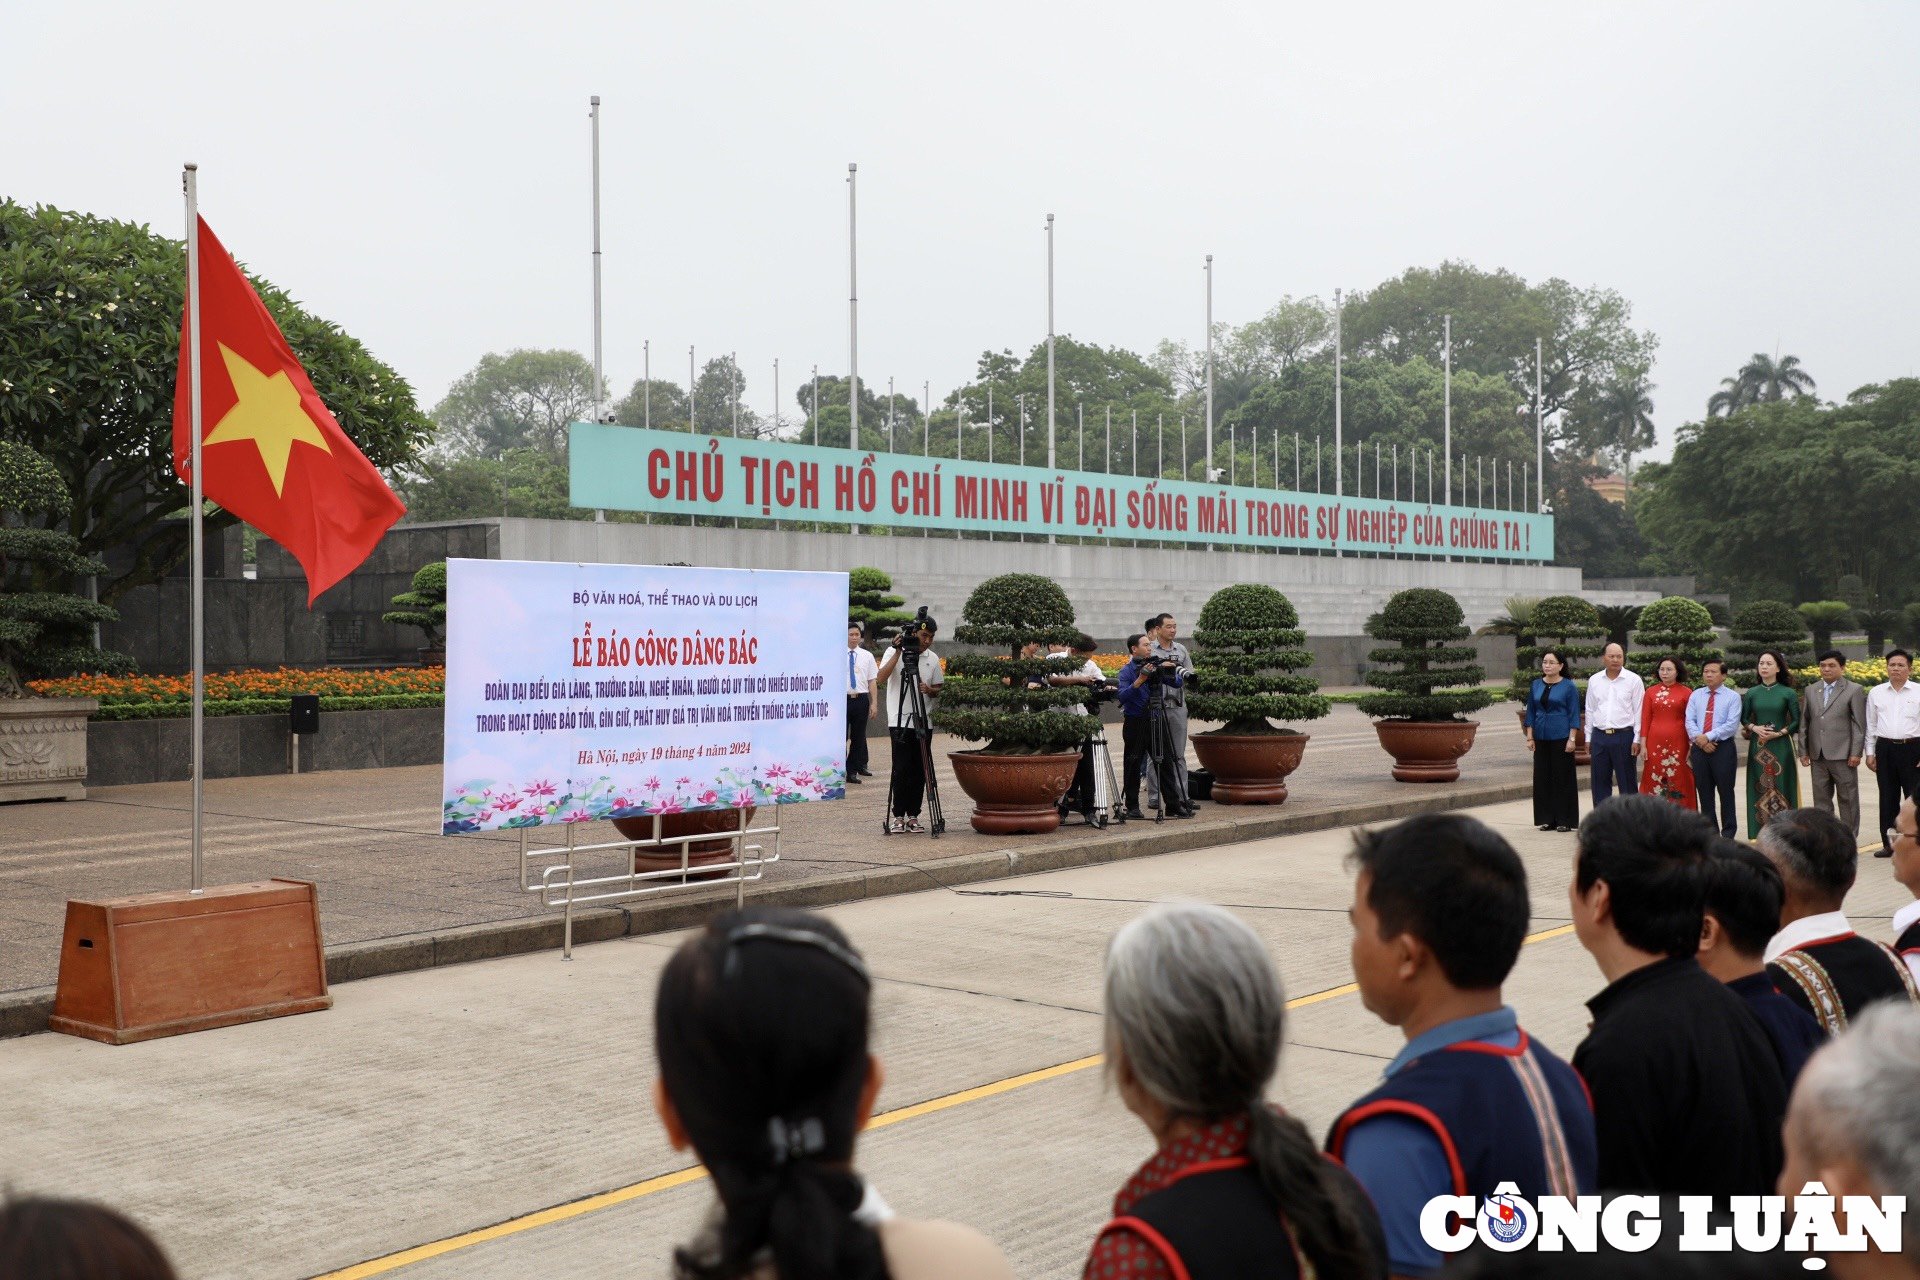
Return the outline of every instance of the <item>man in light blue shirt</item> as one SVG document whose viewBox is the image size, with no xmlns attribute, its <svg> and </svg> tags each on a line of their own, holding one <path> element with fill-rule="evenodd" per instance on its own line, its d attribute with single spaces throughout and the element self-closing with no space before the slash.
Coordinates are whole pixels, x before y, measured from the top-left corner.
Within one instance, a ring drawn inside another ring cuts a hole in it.
<svg viewBox="0 0 1920 1280">
<path fill-rule="evenodd" d="M 1739 690 L 1725 684 L 1726 672 L 1724 661 L 1709 658 L 1702 666 L 1703 685 L 1691 694 L 1685 712 L 1685 729 L 1691 743 L 1689 762 L 1694 776 L 1701 814 L 1727 839 L 1736 839 L 1738 812 L 1734 801 L 1737 747 L 1732 740 L 1740 727 L 1742 705 Z"/>
</svg>

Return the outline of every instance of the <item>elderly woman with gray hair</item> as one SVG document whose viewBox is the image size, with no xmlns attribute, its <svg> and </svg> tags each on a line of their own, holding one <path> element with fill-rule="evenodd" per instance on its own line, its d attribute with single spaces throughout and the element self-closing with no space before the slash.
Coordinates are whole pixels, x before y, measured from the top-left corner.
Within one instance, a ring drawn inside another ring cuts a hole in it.
<svg viewBox="0 0 1920 1280">
<path fill-rule="evenodd" d="M 1896 1254 L 1871 1247 L 1863 1252 L 1833 1252 L 1826 1256 L 1832 1275 L 1844 1280 L 1920 1275 L 1920 1232 L 1915 1207 L 1920 1201 L 1920 1007 L 1885 1001 L 1872 1005 L 1852 1021 L 1849 1029 L 1815 1053 L 1797 1079 L 1784 1125 L 1785 1162 L 1776 1189 L 1781 1196 L 1796 1197 L 1808 1183 L 1819 1182 L 1833 1198 L 1905 1196 L 1907 1208 L 1901 1220 L 1903 1248 Z M 1848 1228 L 1843 1205 L 1837 1205 L 1842 1231 Z"/>
<path fill-rule="evenodd" d="M 1379 1223 L 1362 1189 L 1338 1164 L 1321 1154 L 1300 1121 L 1267 1104 L 1263 1095 L 1278 1066 L 1284 1007 L 1277 975 L 1261 941 L 1246 924 L 1221 908 L 1198 904 L 1158 905 L 1120 930 L 1109 945 L 1105 979 L 1105 1035 L 1109 1072 L 1124 1103 L 1152 1132 L 1159 1151 L 1129 1179 L 1116 1198 L 1113 1218 L 1099 1233 L 1084 1271 L 1089 1280 L 1189 1277 L 1193 1280 L 1259 1280 L 1310 1276 L 1322 1280 L 1355 1280 L 1386 1275 Z"/>
</svg>

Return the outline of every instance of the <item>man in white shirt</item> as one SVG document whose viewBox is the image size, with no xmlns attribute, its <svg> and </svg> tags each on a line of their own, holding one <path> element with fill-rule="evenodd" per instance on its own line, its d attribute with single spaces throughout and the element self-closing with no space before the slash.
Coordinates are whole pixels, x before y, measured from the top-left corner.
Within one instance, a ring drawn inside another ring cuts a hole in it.
<svg viewBox="0 0 1920 1280">
<path fill-rule="evenodd" d="M 867 723 L 877 717 L 878 711 L 874 694 L 877 677 L 877 664 L 873 655 L 863 646 L 864 630 L 860 623 L 850 621 L 848 628 L 848 682 L 847 749 L 845 775 L 848 784 L 859 784 L 864 777 L 872 776 L 868 768 Z"/>
<path fill-rule="evenodd" d="M 1879 796 L 1879 830 L 1883 832 L 1895 824 L 1902 799 L 1920 794 L 1920 688 L 1911 684 L 1911 654 L 1898 647 L 1887 654 L 1888 681 L 1868 691 L 1864 748 L 1865 763 L 1877 777 Z M 1879 857 L 1891 857 L 1891 848 L 1883 844 Z"/>
<path fill-rule="evenodd" d="M 1639 794 L 1635 760 L 1640 753 L 1641 704 L 1645 689 L 1639 674 L 1625 668 L 1623 646 L 1611 642 L 1604 650 L 1604 669 L 1589 678 L 1586 691 L 1585 714 L 1591 762 L 1592 799 L 1595 807 L 1612 797 L 1616 786 L 1622 795 Z"/>
<path fill-rule="evenodd" d="M 938 624 L 929 617 L 920 622 L 916 634 L 921 647 L 916 672 L 909 672 L 901 661 L 900 642 L 897 638 L 876 670 L 879 679 L 885 682 L 885 707 L 892 751 L 889 834 L 924 831 L 919 819 L 925 792 L 929 756 L 923 754 L 922 730 L 930 731 L 930 723 L 923 723 L 906 691 L 905 678 L 916 678 L 931 712 L 931 701 L 938 696 L 944 677 L 940 662 L 932 647 Z"/>
</svg>

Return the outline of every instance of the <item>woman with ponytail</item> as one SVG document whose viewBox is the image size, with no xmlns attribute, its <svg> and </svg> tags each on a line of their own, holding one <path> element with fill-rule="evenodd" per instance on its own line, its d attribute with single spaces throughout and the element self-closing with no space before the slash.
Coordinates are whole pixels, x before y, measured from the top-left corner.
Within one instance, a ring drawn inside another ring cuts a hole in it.
<svg viewBox="0 0 1920 1280">
<path fill-rule="evenodd" d="M 674 1274 L 681 1280 L 1000 1280 L 1012 1273 L 994 1246 L 971 1229 L 949 1223 L 900 1221 L 851 1165 L 856 1135 L 870 1117 L 882 1079 L 880 1063 L 867 1052 L 871 981 L 862 959 L 839 929 L 822 917 L 794 909 L 752 908 L 726 913 L 678 949 L 661 976 L 655 1007 L 655 1042 L 661 1068 L 655 1101 L 674 1148 L 692 1148 L 711 1175 L 720 1205 L 702 1237 L 674 1253 Z"/>
<path fill-rule="evenodd" d="M 1119 930 L 1109 947 L 1105 985 L 1108 1069 L 1126 1106 L 1149 1128 L 1160 1148 L 1116 1196 L 1114 1218 L 1099 1234 L 1085 1268 L 1087 1280 L 1190 1277 L 1194 1280 L 1262 1280 L 1307 1276 L 1322 1280 L 1369 1280 L 1387 1275 L 1379 1227 L 1364 1193 L 1339 1165 L 1322 1155 L 1299 1121 L 1265 1103 L 1265 1091 L 1277 1068 L 1284 1007 L 1276 974 L 1261 942 L 1249 927 L 1222 908 L 1197 904 L 1159 905 Z"/>
</svg>

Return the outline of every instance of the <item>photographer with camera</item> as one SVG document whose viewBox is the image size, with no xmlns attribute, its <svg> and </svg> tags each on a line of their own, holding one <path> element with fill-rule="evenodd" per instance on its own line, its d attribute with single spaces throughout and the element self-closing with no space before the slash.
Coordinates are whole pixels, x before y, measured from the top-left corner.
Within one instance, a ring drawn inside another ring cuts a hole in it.
<svg viewBox="0 0 1920 1280">
<path fill-rule="evenodd" d="M 944 677 L 939 659 L 931 649 L 938 626 L 922 605 L 913 621 L 903 627 L 877 668 L 877 678 L 884 682 L 892 761 L 889 795 L 890 816 L 887 833 L 921 833 L 920 812 L 929 785 L 931 728 L 927 700 L 938 696 Z"/>
<path fill-rule="evenodd" d="M 1169 808 L 1185 808 L 1191 813 L 1196 807 L 1189 797 L 1187 778 L 1188 715 L 1185 700 L 1185 686 L 1193 679 L 1195 668 L 1187 649 L 1175 639 L 1177 628 L 1173 614 L 1162 612 L 1145 624 L 1153 656 L 1160 661 L 1173 663 L 1180 673 L 1180 681 L 1165 687 L 1164 708 L 1167 749 L 1179 785 L 1176 799 L 1169 803 Z M 1150 778 L 1149 801 L 1153 801 L 1159 789 Z"/>
<path fill-rule="evenodd" d="M 1178 688 L 1183 675 L 1173 660 L 1156 658 L 1146 633 L 1135 633 L 1128 638 L 1129 662 L 1116 674 L 1117 699 L 1123 714 L 1123 756 L 1125 815 L 1128 819 L 1145 819 L 1138 802 L 1141 776 L 1150 769 L 1157 773 L 1151 795 L 1159 798 L 1152 807 L 1165 803 L 1164 816 L 1179 818 L 1192 817 L 1193 810 L 1181 801 L 1184 792 L 1166 747 L 1165 699 L 1168 688 Z"/>
<path fill-rule="evenodd" d="M 1046 656 L 1050 663 L 1058 663 L 1062 670 L 1049 673 L 1045 682 L 1052 687 L 1082 687 L 1089 690 L 1089 701 L 1053 710 L 1083 716 L 1090 714 L 1090 709 L 1113 694 L 1104 673 L 1092 657 L 1098 648 L 1094 640 L 1083 633 L 1076 636 L 1070 646 L 1064 642 L 1050 642 Z M 1112 801 L 1108 793 L 1111 770 L 1104 733 L 1083 742 L 1081 759 L 1072 785 L 1059 804 L 1063 816 L 1077 810 L 1089 825 L 1103 825 Z"/>
</svg>

